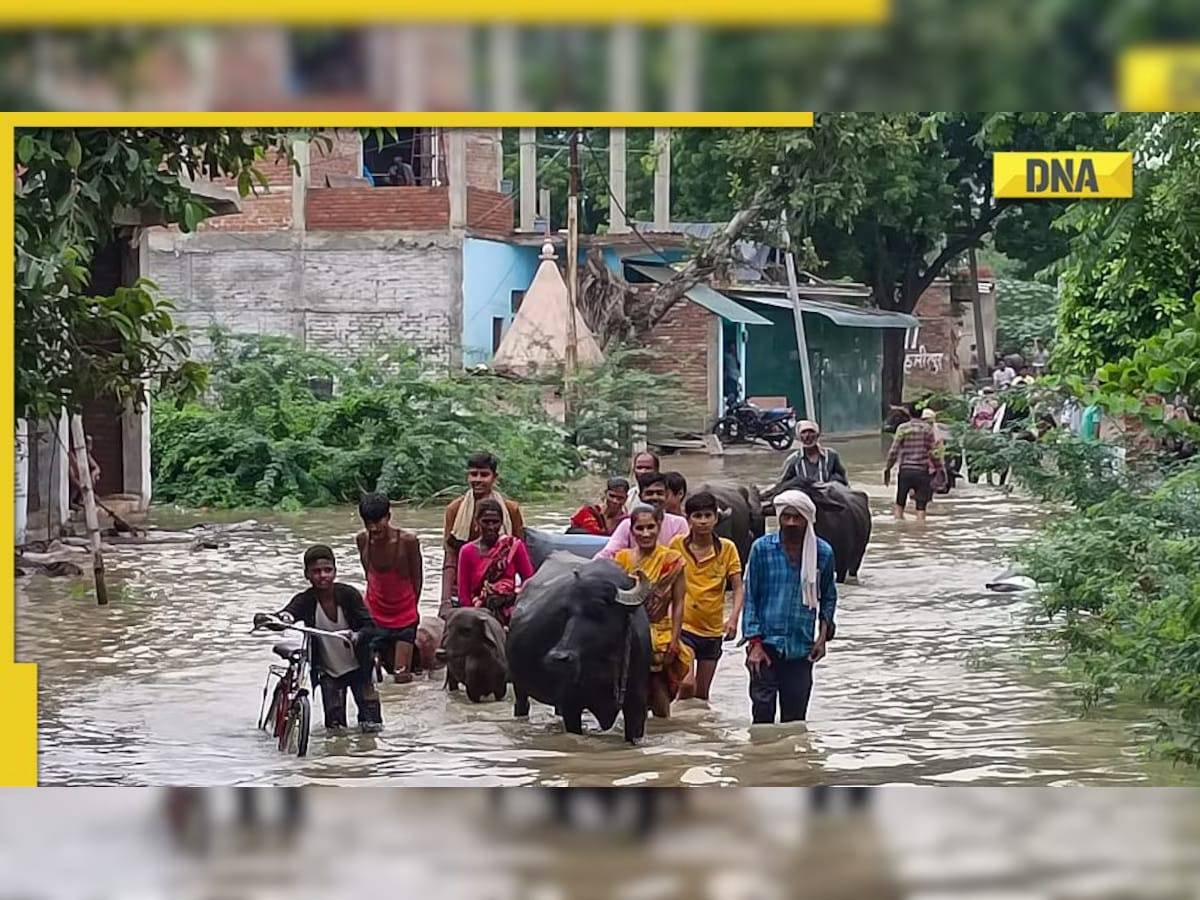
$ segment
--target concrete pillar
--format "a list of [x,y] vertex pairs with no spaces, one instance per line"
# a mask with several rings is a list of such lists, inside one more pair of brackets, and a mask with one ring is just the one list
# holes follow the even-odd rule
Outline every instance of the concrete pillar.
[[14,540],[16,547],[25,544],[29,493],[29,459],[30,449],[28,421],[19,417],[16,421],[14,456],[14,499],[15,503],[14,516]]
[[467,220],[466,132],[462,128],[447,129],[448,145],[447,175],[449,182],[449,226],[451,230],[466,228]]
[[626,132],[624,128],[611,128],[609,138],[609,184],[611,189],[609,234],[626,234],[630,232],[627,222],[625,212],[627,202],[626,195]]
[[37,492],[40,502],[40,508],[31,520],[27,515],[26,526],[26,540],[52,539],[58,537],[61,527],[67,520],[69,511],[68,439],[67,420],[64,414],[49,420],[29,424],[30,431],[39,439],[30,441],[29,452],[38,455],[38,475],[37,484],[29,483],[29,493]]
[[397,97],[396,109],[410,111],[425,109],[426,92],[425,83],[424,53],[426,29],[415,27],[404,27],[397,30],[399,70],[396,74],[395,92]]
[[147,395],[147,406],[139,412],[129,400],[121,420],[123,476],[122,492],[139,496],[138,511],[143,512],[149,508],[152,493],[150,445],[150,413],[149,398]]
[[292,148],[296,164],[299,166],[299,173],[293,170],[291,199],[292,207],[292,230],[297,233],[303,233],[306,229],[306,197],[311,178],[310,151],[310,144],[306,139],[293,142]]
[[551,198],[549,189],[540,189],[538,195],[538,217],[542,219],[545,223],[545,227],[548,234],[551,227]]
[[671,159],[670,143],[671,133],[670,128],[655,127],[655,142],[657,153],[654,180],[654,223],[657,228],[663,229],[669,226],[671,220],[670,209],[670,181]]
[[536,128],[522,127],[519,133],[519,160],[520,230],[533,232],[534,228],[534,220],[536,216],[537,164]]
[[700,101],[700,33],[695,23],[683,23],[672,26],[669,33],[671,83],[669,87],[669,97],[670,109],[674,111],[694,111],[699,109]]
[[609,108],[620,111],[633,111],[641,109],[641,51],[639,27],[629,24],[615,26],[610,34],[609,49]]
[[496,111],[514,111],[522,108],[520,93],[517,61],[518,57],[518,34],[515,26],[507,23],[491,25],[488,32],[488,45],[491,95],[490,100],[491,108]]

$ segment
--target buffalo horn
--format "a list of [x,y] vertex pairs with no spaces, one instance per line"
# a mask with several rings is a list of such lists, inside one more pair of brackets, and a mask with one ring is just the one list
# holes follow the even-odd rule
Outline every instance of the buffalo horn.
[[640,606],[651,589],[651,584],[648,578],[640,571],[636,573],[637,583],[634,588],[627,590],[618,589],[616,600],[620,603],[629,606]]

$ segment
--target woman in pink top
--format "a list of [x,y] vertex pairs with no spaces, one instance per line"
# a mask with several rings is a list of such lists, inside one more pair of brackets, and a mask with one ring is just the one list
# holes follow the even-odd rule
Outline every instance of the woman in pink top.
[[522,583],[533,575],[533,567],[524,541],[502,533],[503,513],[497,501],[488,497],[477,504],[476,517],[481,536],[477,540],[464,544],[460,550],[458,565],[458,594],[460,606],[487,607],[507,628],[518,591],[518,576]]
[[[639,501],[661,510],[665,507],[667,496],[666,476],[658,471],[639,475]],[[613,559],[620,550],[633,549],[636,545],[631,531],[630,518],[621,521],[605,546],[595,557]],[[689,534],[690,530],[687,518],[664,511],[657,543],[667,547],[677,536]]]

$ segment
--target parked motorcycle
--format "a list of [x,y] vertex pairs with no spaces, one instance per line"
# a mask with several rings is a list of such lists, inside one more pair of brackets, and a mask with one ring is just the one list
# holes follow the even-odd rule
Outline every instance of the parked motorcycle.
[[795,440],[795,411],[790,406],[764,410],[748,402],[739,399],[730,401],[722,418],[714,425],[713,432],[725,444],[748,443],[754,440],[762,440],[775,450],[782,451],[789,449]]

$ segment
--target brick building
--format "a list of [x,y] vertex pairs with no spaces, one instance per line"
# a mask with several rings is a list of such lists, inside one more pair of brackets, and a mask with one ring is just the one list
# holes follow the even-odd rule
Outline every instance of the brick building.
[[[957,277],[952,279],[936,279],[919,298],[913,310],[920,324],[907,332],[905,348],[904,399],[910,399],[930,390],[960,393],[978,369],[975,347],[975,320],[969,282]],[[992,357],[996,346],[996,286],[989,269],[979,268],[979,290],[987,353]],[[982,377],[988,376],[986,365]]]
[[184,234],[176,228],[155,229],[147,238],[148,273],[179,306],[179,319],[197,332],[197,352],[204,353],[203,332],[214,323],[234,331],[290,335],[311,348],[339,354],[353,354],[380,340],[403,339],[448,366],[462,363],[464,253],[469,241],[503,239],[513,232],[512,200],[500,190],[500,130],[408,129],[379,149],[356,132],[341,132],[295,145],[297,168],[278,161],[264,165],[268,189],[243,200],[241,213],[203,223],[194,234]]

